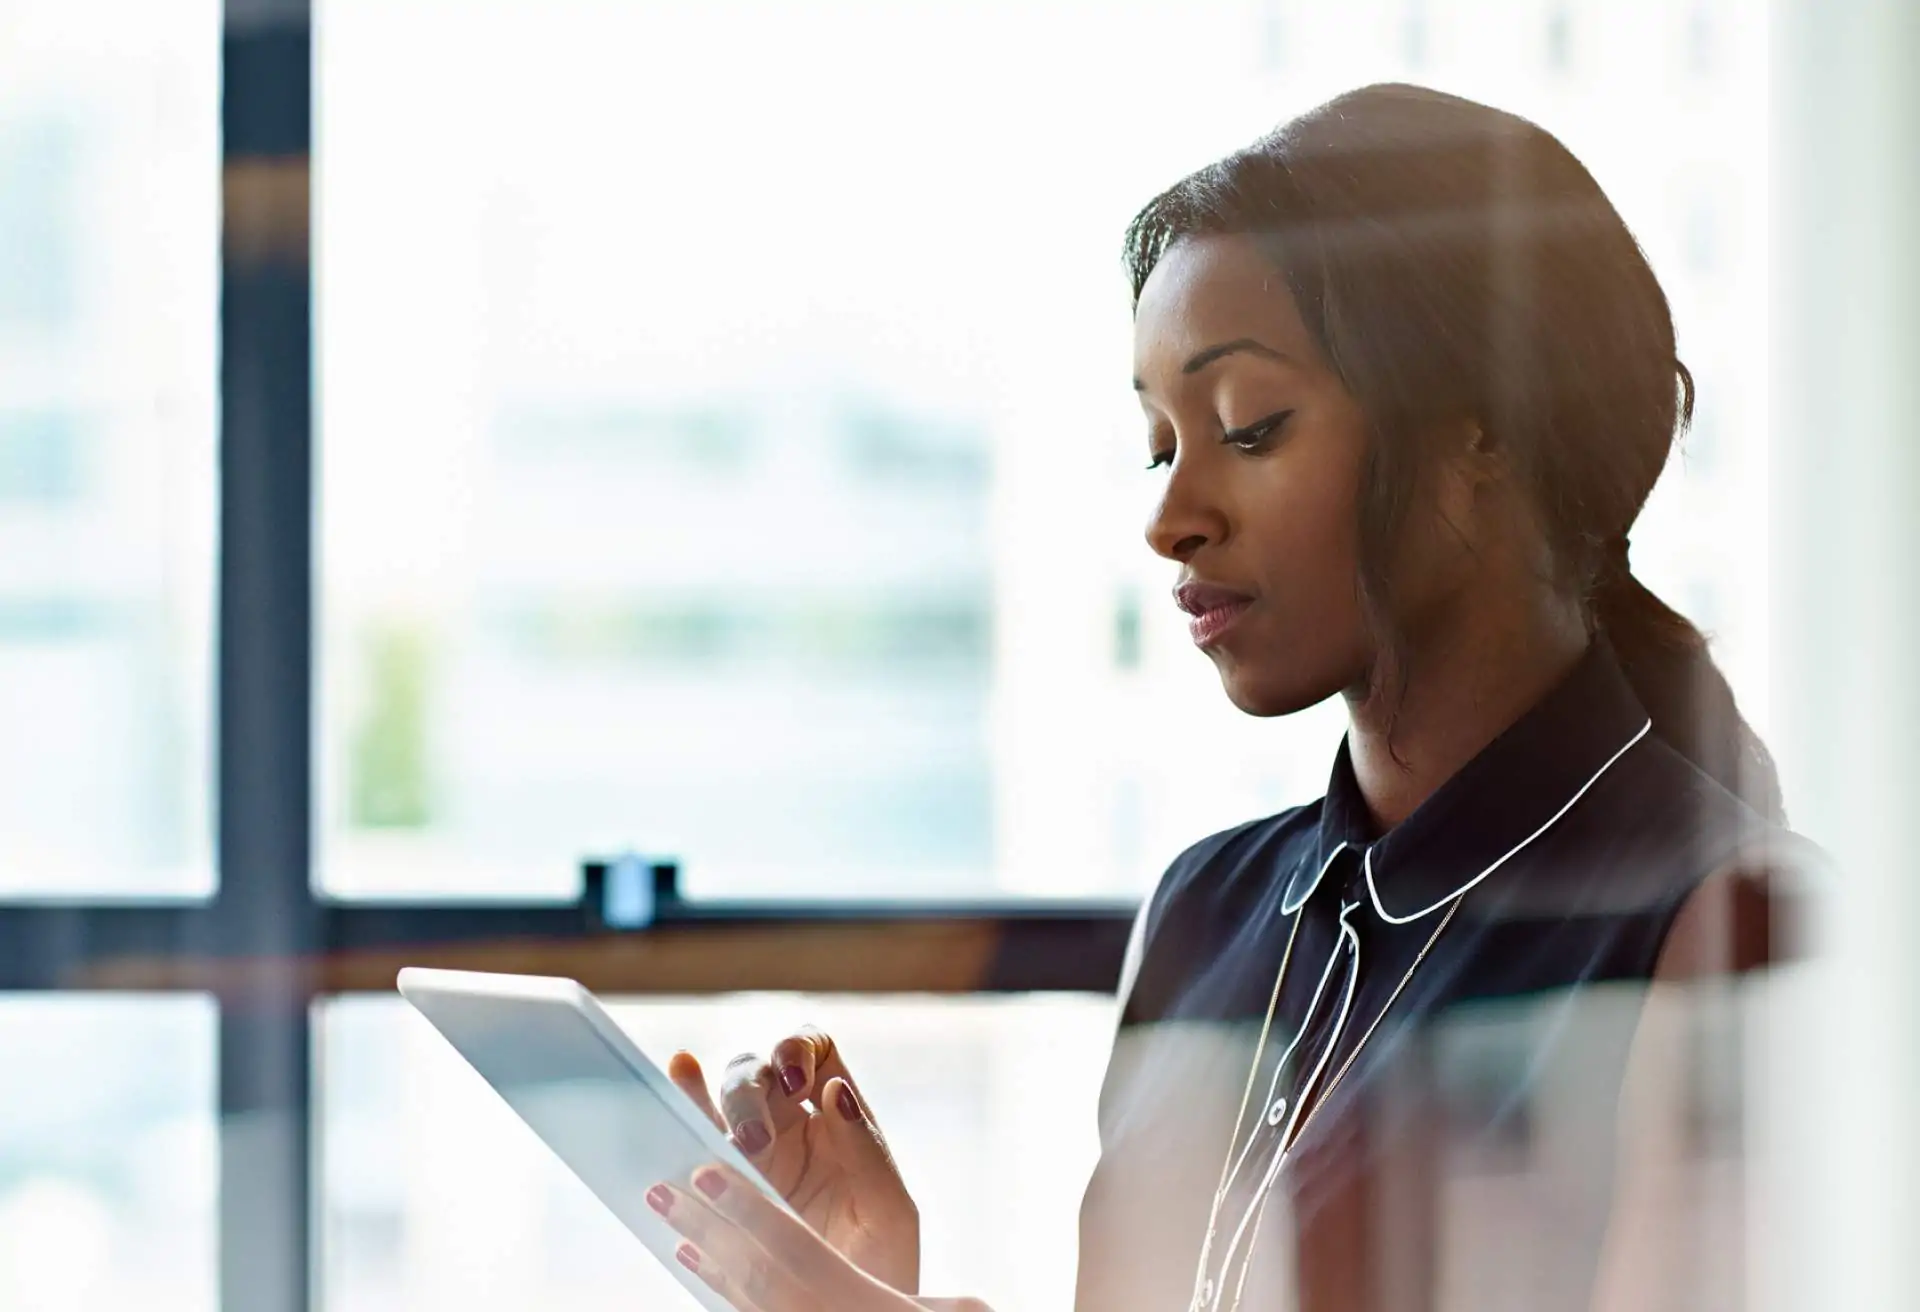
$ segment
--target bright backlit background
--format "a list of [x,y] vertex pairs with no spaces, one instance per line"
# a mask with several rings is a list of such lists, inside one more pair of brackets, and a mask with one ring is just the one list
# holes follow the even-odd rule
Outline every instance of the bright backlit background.
[[1140,538],[1160,475],[1145,472],[1144,427],[1132,395],[1121,230],[1157,189],[1330,95],[1368,81],[1412,77],[1530,114],[1560,133],[1610,190],[1669,288],[1701,394],[1699,428],[1634,540],[1643,575],[1721,638],[1738,687],[1764,724],[1765,277],[1765,49],[1733,5],[1010,3],[631,4],[573,0],[326,0],[318,14],[316,191],[324,635],[322,882],[339,894],[571,893],[582,848],[677,855],[694,891],[1137,893],[1194,837],[1318,793],[1339,727],[1338,707],[1281,726],[1250,721],[1227,705],[1169,601],[1172,572]]
[[[1528,114],[1560,134],[1607,188],[1664,279],[1701,393],[1696,427],[1633,537],[1640,575],[1710,630],[1750,718],[1767,728],[1768,102],[1766,31],[1737,0],[1349,0],[902,3],[583,0],[316,0],[313,164],[318,478],[317,883],[339,898],[574,896],[581,856],[627,849],[680,859],[694,896],[1137,895],[1187,842],[1318,794],[1341,726],[1337,706],[1273,724],[1232,712],[1166,596],[1172,577],[1139,536],[1156,487],[1131,391],[1121,230],[1157,189],[1336,92],[1373,80],[1414,79]],[[0,0],[0,897],[209,892],[220,13],[213,0]],[[328,1003],[319,1028],[321,1299],[338,1310],[634,1307],[657,1273],[407,1011],[381,1000]],[[924,1201],[930,1283],[985,1293],[1003,1310],[1064,1306],[1110,1002],[748,999],[635,1003],[622,1013],[645,1043],[728,1056],[812,1019],[841,1033]],[[214,1297],[211,1021],[199,1000],[0,1000],[0,1308],[209,1312]]]

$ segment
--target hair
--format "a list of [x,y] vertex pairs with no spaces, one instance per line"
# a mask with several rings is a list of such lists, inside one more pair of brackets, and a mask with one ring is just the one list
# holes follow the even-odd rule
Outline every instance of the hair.
[[1628,534],[1693,412],[1694,381],[1678,358],[1668,302],[1641,248],[1591,175],[1555,136],[1522,118],[1458,97],[1408,85],[1376,85],[1342,95],[1170,187],[1142,208],[1127,230],[1124,253],[1135,302],[1160,257],[1185,238],[1240,234],[1256,240],[1281,273],[1307,329],[1367,418],[1370,430],[1359,501],[1359,580],[1362,601],[1389,654],[1407,659],[1388,574],[1396,545],[1444,426],[1471,419],[1519,478],[1537,511],[1561,586],[1580,595],[1664,741],[1771,820],[1783,815],[1771,756],[1741,715],[1701,631],[1636,580],[1628,562]]

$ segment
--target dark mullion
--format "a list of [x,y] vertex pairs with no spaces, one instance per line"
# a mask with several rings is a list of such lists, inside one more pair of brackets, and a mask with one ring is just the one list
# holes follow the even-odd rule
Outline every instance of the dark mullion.
[[[1117,980],[1132,918],[1125,907],[1093,907],[1077,915],[988,915],[972,912],[886,910],[882,915],[812,904],[771,905],[719,916],[677,916],[641,931],[597,929],[580,908],[543,906],[334,907],[327,912],[323,947],[303,955],[284,947],[277,955],[205,946],[202,911],[159,913],[127,909],[0,908],[0,990],[67,989],[205,992],[248,1009],[279,996],[283,1010],[298,1009],[300,995],[391,991],[397,970],[408,964],[568,975],[606,992],[698,995],[749,990],[845,993],[958,993],[1111,992]],[[248,1065],[234,1079],[253,1079]]]
[[218,949],[208,911],[197,904],[137,906],[13,904],[0,906],[0,991],[62,990],[109,987],[116,962],[207,954]]
[[322,944],[321,915],[310,890],[312,570],[312,389],[309,161],[311,138],[311,16],[303,0],[227,0],[223,41],[222,283],[221,287],[217,833],[220,884],[210,916],[222,955],[243,952],[268,966],[250,973],[246,992],[219,998],[220,1300],[225,1312],[306,1312],[311,1302],[313,1255],[310,1000],[301,963]]
[[[580,957],[580,971],[606,969],[609,953],[631,958],[606,971],[610,986],[695,994],[739,990],[850,992],[1110,992],[1116,987],[1137,902],[837,902],[829,900],[703,900],[663,905],[647,928],[607,931],[591,903],[580,906],[532,907],[445,904],[335,905],[327,925],[331,988],[342,991],[391,986],[383,968],[398,964],[468,964],[494,969],[545,968],[538,960],[519,967],[510,961],[514,947],[553,948],[541,960],[559,962],[569,947]],[[896,960],[903,942],[956,953],[952,970],[930,960],[917,967]],[[786,940],[786,948],[763,957],[752,955],[752,944]],[[711,969],[688,961],[689,951],[711,958]],[[488,949],[500,953],[499,963],[486,961]],[[580,973],[560,963],[551,968]]]
[[[585,904],[321,903],[317,925],[251,942],[243,925],[224,941],[214,939],[210,912],[194,907],[0,906],[0,990],[203,990],[252,1008],[277,991],[286,1007],[298,1008],[298,989],[313,994],[391,989],[393,971],[406,964],[549,969],[603,979],[609,987],[696,994],[744,989],[843,992],[1104,992],[1116,986],[1134,904],[837,903],[787,902],[680,903],[644,929],[610,930]],[[963,961],[925,960],[902,972],[898,945],[927,942],[930,927],[948,931],[936,940]],[[796,956],[823,942],[846,948],[836,955]],[[786,942],[777,952],[754,956],[753,943]],[[695,969],[681,953],[696,947],[704,957]]]

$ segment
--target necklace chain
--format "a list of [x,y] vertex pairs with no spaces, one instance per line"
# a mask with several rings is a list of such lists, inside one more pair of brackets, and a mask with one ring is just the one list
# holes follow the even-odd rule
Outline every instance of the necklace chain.
[[1303,1136],[1309,1124],[1331,1098],[1377,1028],[1453,919],[1466,896],[1464,892],[1455,897],[1452,904],[1397,985],[1352,1052],[1336,1073],[1324,1092],[1307,1112],[1286,1147],[1290,1147]]
[[[1268,1007],[1259,1034],[1247,1083],[1237,1112],[1219,1186],[1212,1202],[1195,1281],[1191,1312],[1203,1312],[1213,1305],[1218,1290],[1209,1274],[1219,1218],[1247,1110],[1288,971],[1305,906],[1297,906]],[[1327,1104],[1379,1026],[1455,916],[1468,890],[1463,890],[1454,897],[1450,906],[1357,1044],[1311,1107],[1297,1112],[1292,1131],[1276,1149],[1282,1162],[1321,1110]],[[1247,1276],[1252,1263],[1268,1198],[1280,1172],[1269,1168],[1250,1206],[1255,1210],[1254,1226],[1235,1286],[1229,1312],[1237,1312]],[[1260,1127],[1256,1124],[1250,1136],[1257,1136]],[[1327,1042],[1338,1042],[1337,1031]]]
[[1221,1176],[1210,1208],[1207,1227],[1197,1268],[1189,1312],[1199,1312],[1212,1302],[1212,1284],[1208,1274],[1217,1227],[1220,1206],[1233,1170],[1242,1125],[1257,1079],[1261,1055],[1264,1051],[1290,964],[1302,919],[1302,909],[1296,907],[1270,999],[1255,1046],[1255,1058],[1250,1067],[1222,1167]]
[[[1558,822],[1652,728],[1650,719],[1604,762],[1598,769],[1549,819],[1450,896],[1419,912],[1403,916],[1391,915],[1381,906],[1373,877],[1370,848],[1362,861],[1368,892],[1377,913],[1390,925],[1406,925],[1446,905],[1446,912],[1351,1053],[1310,1108],[1298,1106],[1298,1099],[1306,1097],[1320,1072],[1317,1068],[1307,1090],[1298,1091],[1290,1129],[1283,1129],[1276,1160],[1268,1167],[1251,1204],[1253,1230],[1228,1312],[1237,1312],[1271,1190],[1287,1155],[1332,1096],[1384,1018],[1454,918],[1469,892]],[[1234,1161],[1246,1112],[1289,968],[1304,908],[1335,857],[1347,846],[1343,843],[1320,869],[1306,896],[1293,909],[1293,920],[1235,1121],[1219,1185],[1211,1205],[1189,1312],[1205,1312],[1213,1306],[1217,1291],[1209,1274],[1221,1207],[1235,1168]],[[1356,938],[1352,964],[1356,987],[1359,964]],[[1279,1080],[1289,1051],[1276,1066],[1275,1081]],[[1344,1019],[1327,1041],[1337,1043]],[[1248,1150],[1260,1131],[1257,1123],[1249,1137]]]

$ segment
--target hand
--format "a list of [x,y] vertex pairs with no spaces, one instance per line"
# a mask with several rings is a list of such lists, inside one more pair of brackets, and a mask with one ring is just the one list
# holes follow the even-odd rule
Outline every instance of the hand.
[[648,1191],[648,1202],[686,1240],[677,1251],[678,1260],[741,1312],[992,1312],[976,1299],[922,1299],[903,1294],[858,1268],[805,1223],[788,1214],[732,1169],[718,1165],[698,1168],[691,1176],[691,1189],[662,1182]]
[[809,1028],[777,1044],[767,1060],[751,1054],[730,1062],[722,1083],[720,1108],[715,1108],[699,1063],[689,1053],[677,1053],[667,1066],[670,1077],[734,1142],[774,1188],[830,1246],[863,1271],[904,1294],[919,1292],[919,1217],[879,1129],[829,1036]]

